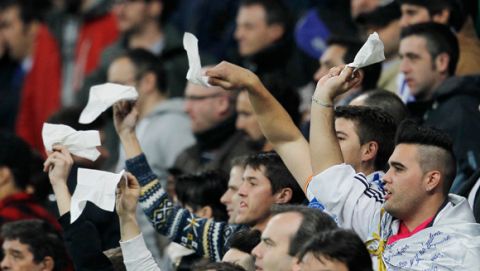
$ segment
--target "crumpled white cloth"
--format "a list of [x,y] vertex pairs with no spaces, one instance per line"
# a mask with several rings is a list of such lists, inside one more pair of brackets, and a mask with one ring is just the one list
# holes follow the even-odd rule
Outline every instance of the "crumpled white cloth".
[[95,130],[82,131],[78,131],[66,125],[44,123],[42,130],[42,135],[44,146],[47,151],[52,151],[52,146],[55,144],[60,144],[66,146],[67,148],[72,154],[94,161],[100,156],[100,153],[96,147],[101,145],[101,142],[99,132]]
[[201,64],[198,47],[198,40],[192,33],[185,32],[183,39],[183,46],[187,53],[189,65],[189,69],[186,76],[187,80],[195,84],[201,85],[205,87],[209,87],[211,86],[208,82],[208,77],[203,75],[201,71]]
[[99,115],[111,106],[118,101],[123,100],[135,100],[138,98],[138,94],[134,87],[111,83],[104,83],[106,84],[96,85],[91,87],[90,89],[88,102],[86,106],[83,110],[81,114],[79,119],[79,123],[86,124],[93,122]]
[[71,199],[70,212],[70,223],[72,223],[78,219],[86,206],[87,201],[90,201],[100,208],[104,210],[112,212],[115,206],[115,193],[118,183],[124,175],[124,170],[117,174],[109,172],[83,168],[79,168],[77,175],[77,185]]
[[347,65],[349,67],[355,68],[355,70],[361,68],[380,62],[385,60],[384,51],[384,45],[375,31],[374,33],[370,34],[366,42],[357,53],[355,57],[353,62]]

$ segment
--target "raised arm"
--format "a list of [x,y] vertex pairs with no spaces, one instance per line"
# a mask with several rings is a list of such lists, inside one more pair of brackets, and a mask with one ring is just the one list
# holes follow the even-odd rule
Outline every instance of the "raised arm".
[[128,103],[124,102],[115,104],[114,109],[115,127],[125,150],[127,159],[126,163],[126,167],[138,180],[140,187],[140,194],[139,201],[145,213],[156,230],[173,241],[193,250],[199,255],[207,257],[213,261],[220,261],[223,254],[226,241],[239,226],[229,225],[227,223],[198,218],[187,210],[174,205],[161,185],[159,181],[149,166],[145,156],[142,151],[135,134],[136,111],[130,107]]
[[334,165],[340,164],[344,162],[338,141],[336,135],[334,124],[334,113],[333,102],[336,97],[344,93],[361,82],[360,73],[353,74],[353,69],[348,67],[343,68],[335,67],[330,70],[328,74],[321,78],[318,83],[312,99],[311,114],[310,139],[310,148],[312,167],[314,175],[315,175]]
[[246,89],[255,112],[262,131],[266,138],[271,143],[299,184],[304,187],[305,182],[312,173],[308,143],[294,123],[287,112],[282,106],[266,88],[255,74],[248,70],[227,62],[222,62],[213,68],[206,71],[206,75],[211,77],[210,83],[226,89],[234,90],[239,89]]

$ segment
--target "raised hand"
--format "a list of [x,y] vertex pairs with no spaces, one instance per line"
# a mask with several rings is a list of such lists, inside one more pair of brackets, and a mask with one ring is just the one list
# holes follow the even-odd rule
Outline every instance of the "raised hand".
[[135,126],[138,119],[138,112],[133,105],[132,101],[127,101],[123,100],[116,103],[113,106],[114,125],[119,136],[130,134],[135,132]]
[[137,180],[135,176],[127,172],[126,175],[126,180],[124,177],[119,183],[116,193],[116,209],[117,213],[120,218],[130,218],[135,217],[137,206],[138,199],[140,195],[140,185]]
[[362,77],[361,73],[357,71],[354,73],[352,68],[344,66],[344,68],[340,67],[336,67],[332,68],[329,72],[318,81],[314,95],[315,98],[322,99],[324,102],[329,103],[335,99],[338,96],[346,92],[350,89],[358,85],[362,81]]
[[73,164],[73,159],[70,153],[66,147],[61,145],[54,145],[53,148],[53,152],[48,152],[48,157],[44,163],[44,169],[43,167],[44,172],[48,173],[49,178],[52,186],[61,185],[65,185],[67,181],[71,168]]
[[222,61],[221,63],[210,69],[206,70],[206,75],[210,77],[208,82],[212,85],[218,86],[228,90],[235,90],[247,88],[251,88],[260,81],[256,75],[252,72],[246,69],[228,62]]

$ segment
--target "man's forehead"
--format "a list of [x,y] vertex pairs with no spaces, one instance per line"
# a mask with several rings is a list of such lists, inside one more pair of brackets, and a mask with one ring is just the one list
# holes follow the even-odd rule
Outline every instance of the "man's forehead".
[[302,215],[297,212],[290,211],[292,212],[286,212],[277,214],[273,216],[268,223],[267,226],[262,234],[262,239],[268,238],[274,240],[274,241],[280,239],[289,238],[297,232],[303,219]]

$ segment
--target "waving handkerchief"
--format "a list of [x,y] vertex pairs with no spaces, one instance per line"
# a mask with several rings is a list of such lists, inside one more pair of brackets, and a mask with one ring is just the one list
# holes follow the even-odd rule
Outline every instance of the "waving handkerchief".
[[209,87],[211,86],[208,82],[208,77],[202,75],[201,70],[201,63],[198,48],[198,40],[193,34],[186,32],[183,38],[183,44],[184,48],[187,52],[189,67],[186,77],[187,80],[195,84],[201,85],[205,87]]
[[384,47],[383,43],[376,32],[370,35],[365,43],[358,52],[355,57],[353,62],[346,66],[350,67],[357,69],[365,67],[385,60],[384,51]]
[[87,105],[83,110],[80,116],[79,123],[86,124],[93,122],[99,115],[111,106],[118,101],[123,100],[135,100],[138,98],[138,94],[134,87],[110,83],[104,83],[106,84],[97,85],[90,87],[89,97]]
[[66,125],[44,123],[42,131],[42,135],[44,146],[47,151],[52,151],[52,146],[55,144],[60,144],[66,146],[67,148],[72,154],[94,161],[99,157],[100,153],[95,146],[101,146],[101,142],[99,132],[95,130],[81,131],[77,131]]
[[100,208],[107,211],[113,211],[115,206],[115,193],[117,185],[123,176],[124,172],[123,170],[117,174],[104,171],[79,168],[77,175],[77,185],[74,193],[71,199],[70,214],[70,223],[73,223],[82,214],[88,200]]

